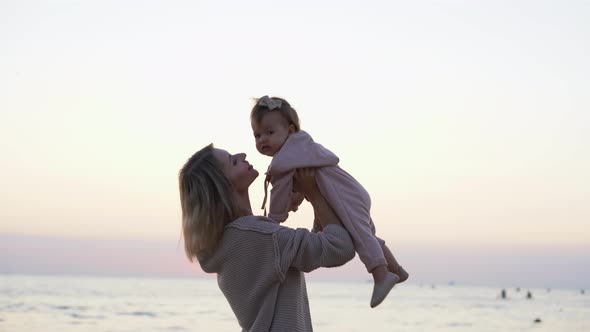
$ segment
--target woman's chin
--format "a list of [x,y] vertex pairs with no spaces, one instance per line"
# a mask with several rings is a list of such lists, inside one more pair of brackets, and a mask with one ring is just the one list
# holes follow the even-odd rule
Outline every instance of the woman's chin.
[[253,168],[248,172],[252,174],[252,182],[259,176],[259,172],[255,169]]

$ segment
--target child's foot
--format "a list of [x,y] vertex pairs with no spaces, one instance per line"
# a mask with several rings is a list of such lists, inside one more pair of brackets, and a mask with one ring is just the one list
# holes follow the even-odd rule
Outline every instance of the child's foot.
[[409,276],[408,272],[401,266],[400,266],[395,270],[391,270],[389,271],[395,274],[399,277],[399,279],[398,283],[401,283],[407,280]]
[[372,309],[377,306],[383,301],[390,291],[394,286],[401,278],[395,274],[388,272],[385,278],[382,282],[375,283],[371,300],[370,305]]

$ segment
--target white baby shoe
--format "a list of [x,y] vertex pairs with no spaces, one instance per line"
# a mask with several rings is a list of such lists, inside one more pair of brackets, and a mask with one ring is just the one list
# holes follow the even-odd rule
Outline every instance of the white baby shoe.
[[378,306],[386,297],[395,284],[399,282],[400,277],[393,273],[388,272],[386,277],[383,281],[379,283],[375,283],[371,300],[370,304],[371,308]]

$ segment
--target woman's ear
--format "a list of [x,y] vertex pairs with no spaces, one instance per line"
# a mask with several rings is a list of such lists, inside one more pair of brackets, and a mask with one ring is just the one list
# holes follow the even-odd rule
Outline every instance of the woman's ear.
[[288,130],[290,134],[295,132],[295,126],[292,124],[290,124]]

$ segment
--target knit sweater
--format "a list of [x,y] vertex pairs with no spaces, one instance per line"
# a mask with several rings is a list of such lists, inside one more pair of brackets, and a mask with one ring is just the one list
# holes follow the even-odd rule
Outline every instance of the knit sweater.
[[214,252],[206,257],[199,257],[199,262],[203,270],[208,273],[217,273],[218,285],[229,303],[243,331],[313,331],[304,276],[303,272],[309,272],[320,267],[331,267],[343,265],[355,256],[353,242],[346,230],[338,225],[329,225],[317,234],[304,229],[294,229],[282,226],[267,218],[255,216],[246,216],[238,219],[226,226],[221,240]]

